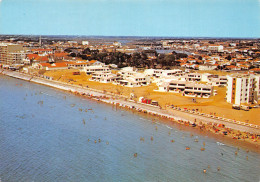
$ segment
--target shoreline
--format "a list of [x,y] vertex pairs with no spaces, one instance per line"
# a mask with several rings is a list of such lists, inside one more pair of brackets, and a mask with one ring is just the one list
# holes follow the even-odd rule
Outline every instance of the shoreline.
[[[79,86],[53,80],[50,80],[26,74],[14,71],[0,69],[0,73],[4,75],[19,79],[44,85],[71,92],[77,95],[83,96],[96,101],[116,106],[117,107],[129,110],[133,110],[135,112],[140,113],[154,117],[155,116],[163,119],[159,122],[172,126],[177,124],[179,128],[189,128],[188,130],[196,131],[196,133],[203,135],[209,135],[213,137],[218,139],[225,140],[232,145],[238,145],[244,147],[248,149],[249,148],[256,152],[260,153],[260,143],[257,139],[257,134],[259,137],[260,131],[259,127],[255,127],[242,125],[232,121],[226,122],[222,120],[218,120],[214,118],[196,115],[194,113],[190,113],[190,111],[180,111],[176,109],[166,108],[168,109],[161,109],[158,107],[145,104],[138,103],[134,101],[129,100],[125,97],[120,95],[104,93],[103,91],[91,89],[92,88],[84,88]],[[226,131],[226,135],[222,133]],[[196,119],[193,121],[194,117]]]

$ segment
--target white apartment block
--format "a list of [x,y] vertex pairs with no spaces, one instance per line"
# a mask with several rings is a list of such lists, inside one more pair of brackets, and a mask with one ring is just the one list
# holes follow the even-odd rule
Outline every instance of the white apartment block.
[[228,79],[227,86],[227,90],[226,94],[227,102],[234,104],[240,105],[243,104],[254,104],[259,103],[260,97],[260,75],[243,75],[241,76],[227,76],[227,81]]
[[222,52],[224,47],[221,45],[210,45],[209,47],[208,45],[208,50],[212,51],[221,52]]
[[214,77],[210,79],[209,84],[211,84],[213,86],[226,86],[227,84],[227,77],[225,76],[219,76],[215,78]]
[[152,76],[156,78],[168,78],[174,76],[179,76],[183,74],[183,71],[178,69],[170,70],[154,69],[147,69],[144,71],[144,75],[145,74],[149,76]]
[[95,66],[87,66],[82,69],[87,73],[85,74],[91,74],[97,72],[111,72],[111,70],[108,66],[104,65],[99,65]]
[[125,75],[126,76],[130,75],[128,76],[130,76],[136,73],[137,73],[137,69],[136,69],[132,67],[123,67],[125,68],[121,68],[119,72],[117,73],[123,76]]
[[93,81],[97,81],[103,83],[110,83],[114,81],[119,80],[119,76],[118,78],[116,74],[112,74],[111,72],[106,72],[98,71],[94,73],[92,73],[92,76],[90,80]]
[[123,86],[130,87],[134,87],[145,86],[150,84],[150,77],[145,75],[146,74],[140,73],[136,73],[130,76],[130,74],[128,77],[124,77],[124,78],[117,81],[116,83]]
[[169,82],[165,82],[160,85],[158,91],[165,92],[183,93],[183,95],[188,96],[207,97],[211,96],[213,93],[213,86],[206,85],[202,84],[197,84],[189,82],[183,81],[173,80]]
[[199,81],[197,82],[201,81],[202,77],[202,75],[198,73],[189,73],[185,75],[185,80],[191,82],[192,82]]
[[213,95],[213,86],[212,86],[201,84],[187,83],[185,86],[184,94],[187,95],[193,96],[192,95],[204,97],[208,97],[212,95]]
[[214,86],[226,86],[227,84],[227,77],[225,76],[215,75],[207,73],[203,73],[205,74],[202,74],[201,80],[202,82],[206,82],[211,85]]

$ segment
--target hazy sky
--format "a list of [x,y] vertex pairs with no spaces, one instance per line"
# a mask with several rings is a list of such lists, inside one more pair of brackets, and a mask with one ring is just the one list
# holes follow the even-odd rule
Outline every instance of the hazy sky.
[[53,35],[96,35],[119,36],[154,36],[215,37],[260,37],[260,0],[0,0],[0,34],[20,34]]

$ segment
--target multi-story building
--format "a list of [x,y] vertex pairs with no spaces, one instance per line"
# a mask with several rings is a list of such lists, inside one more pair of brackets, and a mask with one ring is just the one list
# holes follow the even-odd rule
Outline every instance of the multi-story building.
[[231,75],[233,76],[227,76],[227,81],[228,79],[227,85],[228,83],[226,97],[227,98],[227,102],[239,105],[246,104],[254,104],[259,103],[260,97],[260,75],[251,75],[235,76]]
[[120,78],[115,74],[113,74],[110,72],[96,71],[98,72],[92,73],[92,76],[90,80],[93,81],[97,81],[103,83],[108,83],[119,80]]
[[213,86],[202,84],[197,84],[190,82],[174,80],[173,80],[169,82],[163,82],[159,87],[158,91],[164,92],[168,92],[183,93],[183,95],[188,96],[207,97],[212,96],[213,94]]
[[198,82],[201,81],[202,77],[202,75],[198,73],[189,73],[185,75],[186,82],[187,81],[193,82],[198,81]]
[[21,51],[23,51],[23,46],[18,44],[5,43],[1,43],[0,46],[0,63],[5,64],[20,64],[25,57],[25,54]]
[[87,66],[82,69],[87,73],[85,74],[91,74],[97,72],[101,72],[99,71],[104,72],[111,72],[111,69],[106,65],[99,65],[95,66]]
[[140,73],[134,73],[136,74],[130,75],[127,77],[123,77],[123,78],[116,81],[115,84],[118,84],[122,86],[131,87],[136,87],[145,86],[150,84],[150,77],[145,75],[146,74]]
[[144,71],[144,75],[145,74],[149,76],[152,76],[156,78],[165,78],[173,76],[179,76],[183,74],[183,71],[178,69],[169,70],[155,69],[147,69]]

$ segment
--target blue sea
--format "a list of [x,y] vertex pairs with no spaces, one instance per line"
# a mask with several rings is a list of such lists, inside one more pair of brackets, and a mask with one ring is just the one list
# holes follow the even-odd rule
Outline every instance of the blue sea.
[[[260,154],[251,151],[247,153],[245,149],[239,149],[213,138],[196,134],[191,131],[181,130],[177,127],[170,127],[160,122],[158,118],[137,114],[130,111],[119,109],[112,106],[100,103],[62,91],[48,87],[0,75],[0,182],[51,182],[55,181],[64,182],[100,182],[104,181],[109,182],[125,181],[144,182],[199,181],[239,181],[258,182],[260,178]],[[205,151],[200,150],[205,143]],[[185,150],[186,146],[190,147],[190,150]],[[206,168],[206,174],[202,170]],[[198,142],[194,142],[197,138]]]

